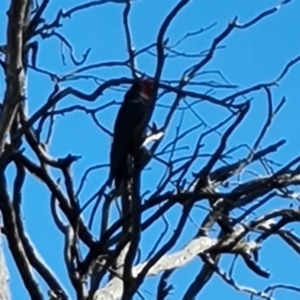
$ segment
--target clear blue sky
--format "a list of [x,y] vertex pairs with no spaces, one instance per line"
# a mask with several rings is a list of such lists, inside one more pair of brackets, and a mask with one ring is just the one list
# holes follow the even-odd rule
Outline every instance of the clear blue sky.
[[[275,80],[287,62],[300,54],[300,2],[295,0],[280,10],[249,29],[234,31],[221,45],[226,47],[218,51],[210,64],[206,66],[205,71],[216,70],[222,71],[228,81],[242,89],[260,82]],[[64,34],[76,49],[75,54],[79,60],[87,48],[92,47],[87,63],[124,60],[127,54],[122,21],[123,5],[108,4],[86,10],[62,21],[64,26],[58,31]],[[217,23],[213,29],[199,37],[189,39],[179,50],[196,53],[208,49],[214,37],[237,15],[240,23],[245,23],[261,12],[278,4],[279,0],[194,0],[182,11],[167,33],[171,44],[189,32]],[[49,151],[54,156],[63,157],[69,153],[84,156],[73,168],[74,179],[77,186],[85,169],[90,166],[108,162],[108,154],[111,138],[95,126],[89,117],[79,111],[56,119],[55,131]],[[29,174],[23,195],[23,215],[27,231],[39,253],[70,292],[66,270],[62,262],[63,237],[55,228],[49,209],[49,196],[44,186]],[[283,95],[287,97],[287,103],[277,117],[262,144],[264,146],[283,138],[287,139],[287,143],[272,159],[285,163],[296,156],[300,149],[299,120],[300,109],[299,88],[300,64],[293,67],[285,78],[274,91],[274,97],[278,103]],[[235,272],[235,278],[239,284],[261,289],[272,283],[284,283],[300,285],[300,261],[296,254],[276,237],[272,237],[266,243],[260,255],[260,264],[272,273],[271,279],[260,279],[246,268],[243,262],[239,260]],[[170,0],[137,0],[133,5],[131,16],[132,34],[136,50],[152,43],[164,18],[176,1]],[[230,146],[253,143],[266,117],[266,102],[262,93],[255,93],[250,113],[243,125],[230,139]],[[57,74],[65,74],[75,69],[67,58],[66,66],[62,65],[59,52],[60,44],[56,38],[40,40],[37,66]],[[28,85],[28,109],[30,114],[36,111],[46,100],[53,87],[48,77],[29,70]],[[215,276],[197,299],[215,300],[222,299],[245,300],[248,296],[234,290]],[[197,273],[200,265],[199,261],[194,261],[171,277],[175,290],[169,298],[175,300],[180,298],[187,285]],[[13,299],[22,300],[29,299],[4,241],[5,253],[10,273],[10,286]],[[195,59],[170,58],[163,73],[163,79],[179,79],[184,69],[194,63]],[[62,100],[58,107],[66,107],[74,103],[95,107],[110,101],[122,99],[122,92],[107,91],[93,103],[87,103],[71,97]],[[80,198],[82,204],[105,181],[108,170],[104,169],[92,173]],[[224,116],[223,110],[204,103],[196,107],[201,117],[210,125],[217,124]],[[85,1],[71,0],[52,0],[44,16],[52,22],[60,8],[67,9]],[[143,173],[143,190],[151,189],[156,183],[162,169],[158,163],[153,163],[150,170]],[[104,79],[130,75],[127,69],[119,68],[104,68],[88,72]],[[6,40],[7,9],[10,1],[0,1],[0,45],[4,44]],[[142,240],[143,258],[147,255],[146,251],[161,230],[162,222],[145,232]],[[111,131],[117,107],[113,106],[98,114],[99,121]],[[144,55],[138,61],[138,68],[152,76],[155,69],[155,59],[149,55]],[[197,229],[190,221],[185,233],[172,251],[178,249],[189,241]],[[86,92],[92,91],[97,86],[91,81],[63,83],[62,87],[73,86]],[[155,299],[154,288],[157,279],[151,278],[141,289],[146,299]],[[180,116],[178,112],[166,134],[166,142],[173,138]],[[218,140],[218,136],[205,140],[204,153],[211,153]],[[285,299],[294,300],[299,299],[299,295],[287,292],[278,292],[276,299],[281,300]],[[171,225],[175,226],[180,210],[176,208],[166,215]],[[161,125],[166,111],[158,107],[152,119]],[[196,119],[191,115],[186,114],[183,127],[188,128],[196,124]],[[183,144],[192,146],[200,132],[186,138]],[[221,266],[228,270],[232,257],[225,256],[222,260]],[[5,88],[2,71],[0,77],[0,98],[2,99]],[[206,212],[199,209],[193,212],[193,218],[199,220]],[[268,209],[276,208],[284,204],[276,200],[269,205]],[[200,169],[205,160],[201,159],[192,167],[195,171]],[[14,170],[10,169],[7,173],[10,185],[13,181]],[[236,158],[242,157],[247,153],[243,150],[236,153]],[[221,96],[232,91],[221,90],[215,94]],[[220,80],[216,75],[206,79]],[[58,178],[58,174],[53,171],[53,176]],[[293,228],[299,233],[296,224]],[[68,50],[64,50],[68,58]]]

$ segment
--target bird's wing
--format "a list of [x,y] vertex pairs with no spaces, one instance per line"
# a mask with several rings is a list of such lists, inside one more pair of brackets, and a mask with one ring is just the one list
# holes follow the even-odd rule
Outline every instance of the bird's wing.
[[117,189],[123,178],[127,177],[127,162],[128,154],[134,155],[139,147],[142,137],[136,135],[136,128],[143,122],[146,112],[145,108],[136,102],[134,101],[123,103],[120,109],[117,116],[114,128],[114,135],[113,142],[111,147],[110,160],[110,178],[111,182],[114,178],[116,187]]

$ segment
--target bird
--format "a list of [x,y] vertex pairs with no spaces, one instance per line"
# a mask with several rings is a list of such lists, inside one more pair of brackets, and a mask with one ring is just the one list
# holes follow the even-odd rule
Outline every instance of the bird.
[[128,158],[132,156],[133,160],[137,156],[145,138],[147,125],[149,120],[148,114],[152,111],[151,105],[152,99],[154,82],[148,78],[143,80],[135,81],[126,93],[125,93],[123,101],[117,115],[114,126],[113,137],[110,154],[110,171],[109,180],[110,186],[114,180],[115,189],[119,190],[122,182],[128,178]]

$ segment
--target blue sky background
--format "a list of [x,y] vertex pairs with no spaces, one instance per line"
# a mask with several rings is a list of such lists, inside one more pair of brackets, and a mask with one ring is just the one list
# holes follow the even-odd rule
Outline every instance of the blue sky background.
[[[244,30],[235,30],[221,45],[226,47],[217,51],[213,59],[202,71],[221,71],[229,82],[238,86],[239,90],[261,82],[270,82],[278,76],[287,62],[300,54],[300,1],[294,0],[276,13],[266,18],[254,26]],[[78,60],[88,47],[92,49],[86,64],[109,61],[121,61],[127,58],[126,45],[122,21],[123,5],[107,4],[82,11],[62,21],[63,27],[58,31],[66,36],[75,48],[75,54]],[[201,35],[187,40],[178,47],[180,51],[198,53],[209,48],[214,37],[221,32],[234,17],[238,16],[239,22],[245,23],[263,11],[278,4],[278,0],[195,0],[182,10],[166,34],[172,44],[186,34],[217,22],[211,30]],[[80,111],[56,117],[54,133],[49,151],[52,156],[63,157],[69,153],[84,156],[73,166],[74,184],[78,185],[85,169],[95,164],[107,164],[111,138],[95,126],[90,117]],[[31,239],[39,253],[68,290],[72,299],[74,298],[63,262],[63,238],[54,225],[49,209],[49,195],[44,185],[28,174],[23,195],[23,214],[26,228]],[[272,92],[276,103],[285,95],[287,101],[261,145],[266,146],[283,138],[288,142],[271,158],[282,163],[292,160],[300,151],[299,118],[300,111],[299,98],[300,63],[292,68],[288,74]],[[271,271],[271,279],[262,279],[250,272],[242,261],[238,260],[234,274],[237,283],[262,290],[270,284],[281,283],[300,285],[300,258],[275,235],[267,241],[260,253],[260,265]],[[153,42],[166,15],[175,4],[174,0],[138,0],[133,4],[130,18],[134,46],[139,49]],[[229,148],[242,144],[253,145],[266,118],[266,101],[263,92],[251,94],[254,98],[249,115],[231,137]],[[66,74],[75,69],[68,58],[68,52],[65,48],[67,66],[62,65],[60,53],[60,42],[54,38],[43,40],[39,38],[39,52],[37,65],[56,74]],[[30,116],[45,102],[53,86],[48,77],[29,70],[28,77],[28,110]],[[250,296],[235,291],[215,275],[197,299],[215,300],[220,299],[245,300]],[[198,272],[201,263],[196,260],[179,271],[175,271],[170,280],[175,289],[169,299],[180,299],[188,285]],[[29,298],[23,287],[22,283],[4,239],[5,254],[10,273],[10,286],[13,299],[24,300]],[[207,103],[201,103],[194,108],[210,127],[215,125],[227,116],[226,110]],[[169,58],[163,73],[163,79],[179,79],[183,71],[200,59]],[[110,90],[92,104],[68,96],[59,103],[58,109],[77,103],[93,108],[113,100],[121,101],[123,92]],[[107,178],[109,169],[105,168],[91,173],[80,197],[80,202],[84,203],[100,186]],[[153,162],[143,175],[143,191],[152,190],[159,180],[164,169],[159,163]],[[69,0],[52,0],[44,16],[47,20],[52,21],[60,8],[68,9],[85,1]],[[147,255],[153,241],[163,229],[163,222],[159,221],[145,232],[142,239],[143,259]],[[103,68],[87,72],[105,79],[131,75],[126,68]],[[111,131],[118,106],[114,105],[96,115],[100,122]],[[0,1],[0,45],[5,44],[6,38],[7,9],[10,1]],[[150,55],[143,55],[137,59],[139,68],[151,76],[155,70],[155,58]],[[195,224],[188,222],[185,232],[172,251],[178,250],[189,241],[198,230]],[[63,83],[61,87],[73,86],[85,92],[92,92],[98,86],[93,82],[87,80]],[[155,289],[158,278],[150,278],[141,290],[146,299],[155,299]],[[176,207],[165,215],[170,224],[169,237],[179,218],[181,207]],[[212,153],[219,140],[219,136],[213,135],[204,140],[203,153]],[[179,110],[165,136],[165,144],[173,138],[181,115]],[[274,198],[262,212],[288,206],[286,201]],[[295,300],[300,296],[292,292],[280,291],[275,294],[277,300],[286,299]],[[157,107],[153,119],[158,125],[162,125],[166,112],[165,108]],[[190,112],[184,115],[184,129],[194,126],[198,121]],[[182,141],[182,145],[193,147],[201,131],[197,131]],[[199,225],[205,213],[205,209],[194,209],[191,218]],[[225,255],[220,266],[227,271],[233,257]],[[234,159],[242,158],[248,153],[243,147],[234,153]],[[193,164],[193,170],[198,171],[207,158],[201,158]],[[3,98],[5,88],[2,71],[0,77],[0,98]],[[222,80],[215,74],[199,77],[199,80]],[[10,188],[13,182],[14,170],[11,166],[7,172]],[[220,97],[230,94],[232,90],[216,90],[214,95]],[[160,104],[171,103],[173,95],[161,99]],[[96,235],[99,222],[99,211],[93,228]],[[187,150],[177,153],[181,156],[190,154]],[[204,93],[208,89],[204,87],[196,90]],[[257,164],[252,170],[262,172]],[[62,176],[53,171],[54,179]],[[249,175],[243,175],[243,180],[250,179]],[[293,224],[294,230],[299,233],[299,228]],[[152,211],[148,211],[143,217],[148,217]],[[27,150],[29,157],[35,157]],[[84,215],[88,217],[90,209]],[[44,283],[40,281],[44,291]]]

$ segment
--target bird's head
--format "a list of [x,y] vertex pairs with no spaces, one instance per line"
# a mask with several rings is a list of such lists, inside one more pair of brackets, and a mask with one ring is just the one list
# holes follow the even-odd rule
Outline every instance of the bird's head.
[[154,82],[152,80],[146,79],[148,80],[144,80],[140,81],[140,95],[144,98],[148,100],[151,100],[153,93]]
[[147,102],[152,99],[154,83],[153,81],[148,79],[146,79],[139,81],[135,81],[127,92],[126,92],[124,100],[126,102],[134,102],[138,100],[141,97],[147,101],[145,102]]

